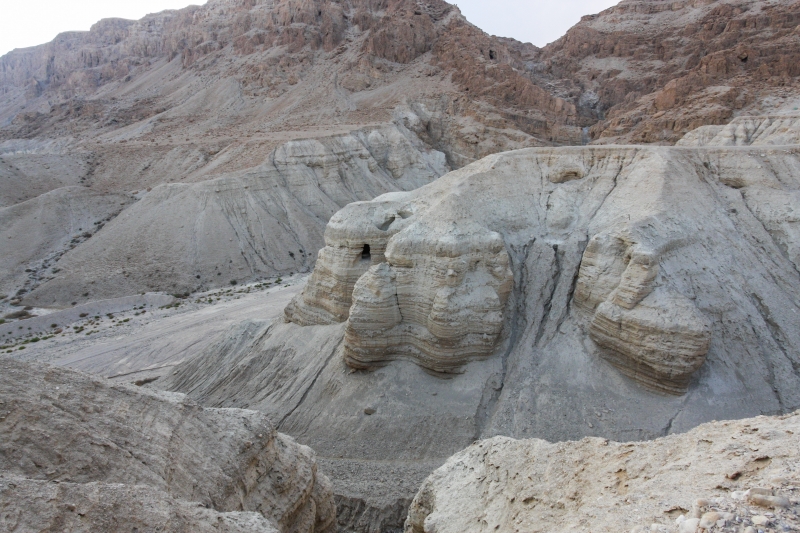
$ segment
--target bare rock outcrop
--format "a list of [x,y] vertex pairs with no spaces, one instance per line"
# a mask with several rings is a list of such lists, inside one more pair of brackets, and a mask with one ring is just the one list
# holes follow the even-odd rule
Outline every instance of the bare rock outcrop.
[[90,533],[99,531],[140,530],[163,531],[173,533],[277,533],[281,531],[263,515],[253,512],[219,512],[199,504],[178,499],[163,491],[144,485],[129,485],[118,483],[78,483],[35,480],[0,473],[0,525],[7,531],[54,533],[68,531],[72,533]]
[[380,200],[373,204],[353,204],[337,214],[331,222],[312,280],[286,311],[287,319],[304,325],[347,321],[344,348],[345,361],[353,368],[368,369],[398,358],[409,359],[434,372],[454,372],[471,360],[492,355],[503,328],[505,307],[513,285],[513,275],[501,235],[476,225],[423,233],[412,215],[420,207],[406,201]]
[[335,515],[329,481],[317,471],[314,452],[277,432],[265,415],[252,411],[202,408],[181,395],[147,391],[127,386],[112,386],[100,379],[61,369],[0,359],[0,485],[0,523],[18,530],[57,531],[66,528],[77,531],[122,527],[167,527],[172,531],[212,531],[219,525],[226,531],[328,532]]
[[688,433],[641,443],[619,443],[596,438],[554,444],[541,440],[516,441],[502,436],[476,443],[452,457],[426,480],[411,506],[404,530],[408,533],[449,533],[503,531],[573,531],[585,529],[598,532],[643,531],[670,533],[743,530],[796,531],[800,526],[797,513],[800,507],[797,434],[800,429],[800,414],[704,424]]
[[[594,436],[629,441],[683,432],[707,421],[785,412],[800,408],[800,337],[796,326],[800,300],[795,215],[800,150],[796,145],[775,147],[576,147],[527,149],[494,155],[450,173],[415,191],[390,193],[372,201],[353,203],[332,217],[316,267],[303,292],[285,309],[286,320],[266,323],[254,320],[233,328],[195,358],[182,364],[156,385],[186,393],[207,405],[264,409],[288,433],[349,473],[358,465],[385,461],[403,470],[409,462],[435,464],[478,439],[498,435],[559,441]],[[354,523],[354,516],[383,516],[395,506],[376,496],[359,512],[350,507],[342,523]],[[344,502],[365,488],[355,475],[338,480],[337,496]],[[388,476],[373,480],[376,494],[398,494],[383,488],[393,483]]]
[[725,125],[733,118],[747,114],[787,114],[798,108],[799,44],[800,3],[795,0],[773,2],[744,0],[705,1],[685,0],[625,0],[596,15],[587,15],[562,38],[542,49],[529,53],[537,76],[550,80],[559,88],[555,94],[572,94],[580,113],[595,116],[598,121],[589,129],[593,140],[606,143],[674,143],[686,133],[704,125]]
[[[620,371],[654,388],[677,393],[685,391],[693,373],[701,367],[709,349],[712,331],[710,322],[690,299],[671,289],[656,286],[659,270],[658,257],[670,248],[680,248],[684,235],[657,244],[643,234],[637,238],[629,235],[605,234],[595,235],[586,247],[577,280],[575,294],[575,304],[593,314],[589,329],[590,336],[598,345],[610,349],[605,355]],[[640,242],[631,242],[632,237]]]
[[724,126],[704,126],[690,132],[675,144],[681,146],[753,146],[776,145],[793,145],[800,144],[800,116],[794,115],[787,116],[749,116],[739,117]]
[[[416,152],[443,154],[446,170],[461,168],[487,155],[525,147],[614,142],[674,143],[693,127],[724,124],[747,113],[785,115],[799,106],[795,56],[799,12],[797,0],[693,2],[625,0],[612,9],[585,18],[563,38],[544,48],[488,35],[469,23],[455,6],[441,0],[354,1],[346,4],[329,0],[212,0],[204,5],[149,15],[139,21],[103,20],[86,32],[64,33],[48,44],[11,52],[0,58],[0,205],[10,206],[64,186],[82,186],[103,194],[154,193],[91,247],[81,242],[64,258],[61,277],[28,300],[29,304],[55,306],[157,290],[182,293],[311,268],[328,217],[348,203],[426,183],[441,173],[420,167]],[[272,175],[274,169],[280,176],[258,195],[242,194],[220,205],[206,201],[209,190],[244,187],[239,178]],[[302,173],[321,172],[330,183],[285,177],[294,171],[280,167],[281,152],[305,152],[287,165]],[[393,128],[416,137],[412,151],[402,154]],[[368,148],[369,172],[346,161],[365,157],[362,144]],[[207,237],[201,227],[207,218],[224,231]],[[100,271],[115,273],[101,286],[89,286]],[[143,247],[142,235],[175,235]],[[362,139],[378,130],[385,132],[385,140]],[[29,291],[35,287],[16,285],[6,292]],[[374,174],[391,174],[390,187]],[[173,220],[161,215],[166,209],[181,215]],[[300,159],[322,157],[308,166]],[[220,248],[234,242],[233,254]]]
[[[352,204],[336,215],[329,225],[317,269],[303,293],[286,310],[287,319],[301,325],[346,323],[343,351],[344,361],[355,369],[367,369],[399,357],[411,359],[429,370],[440,372],[457,371],[470,359],[490,356],[497,349],[507,320],[506,305],[515,280],[510,265],[506,224],[516,229],[541,225],[532,214],[511,220],[501,207],[485,206],[498,222],[494,227],[480,224],[484,213],[458,193],[435,199],[421,192],[380,197],[375,202]],[[587,316],[588,336],[601,348],[600,353],[625,374],[654,389],[677,394],[685,392],[694,374],[704,363],[712,343],[713,323],[696,304],[696,290],[688,292],[669,280],[672,267],[661,265],[690,251],[696,240],[692,233],[705,224],[698,215],[672,209],[673,195],[665,185],[671,172],[692,173],[690,159],[711,154],[688,152],[640,152],[633,150],[620,161],[609,153],[594,152],[589,168],[623,164],[617,172],[638,176],[651,171],[654,175],[644,179],[654,191],[623,193],[627,218],[596,225],[586,220],[595,233],[587,241],[575,279],[574,302]],[[576,213],[564,194],[578,182],[587,180],[587,159],[558,156],[534,156],[549,186],[527,194],[548,194],[547,233],[549,239],[576,232]],[[749,187],[742,198],[793,264],[796,260],[795,216],[791,211],[794,185],[787,191],[773,179],[771,187]],[[774,209],[774,193],[788,198],[785,209]],[[457,191],[470,191],[469,181],[456,186]],[[781,164],[791,168],[796,162],[792,158]],[[735,151],[726,156],[737,160]],[[482,166],[493,164],[489,158]]]

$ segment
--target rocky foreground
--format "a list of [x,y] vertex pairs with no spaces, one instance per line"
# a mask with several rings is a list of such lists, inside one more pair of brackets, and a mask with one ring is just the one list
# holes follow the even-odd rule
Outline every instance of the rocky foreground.
[[517,441],[503,436],[476,443],[451,458],[426,480],[412,505],[405,528],[406,533],[520,532],[683,532],[784,532],[800,530],[800,412],[790,415],[705,424],[689,432],[642,443],[619,443],[597,438],[553,444],[539,439]]
[[202,408],[181,395],[148,391],[131,386],[111,385],[102,379],[48,366],[0,359],[0,531],[53,532],[125,531],[310,533],[330,531],[335,515],[330,483],[317,469],[314,452],[277,432],[265,415],[253,411]]

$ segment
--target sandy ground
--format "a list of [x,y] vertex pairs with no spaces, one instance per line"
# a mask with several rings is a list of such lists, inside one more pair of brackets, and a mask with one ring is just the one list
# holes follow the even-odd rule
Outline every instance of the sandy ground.
[[62,333],[34,343],[18,344],[3,351],[2,355],[29,361],[38,361],[101,375],[117,381],[149,381],[166,373],[170,368],[195,355],[212,342],[216,336],[238,321],[249,319],[269,320],[280,316],[284,308],[305,283],[306,276],[297,276],[268,284],[259,283],[216,290],[193,295],[178,306],[141,314],[134,310],[116,314],[111,318],[104,316],[97,320],[90,316],[83,321],[65,329]]

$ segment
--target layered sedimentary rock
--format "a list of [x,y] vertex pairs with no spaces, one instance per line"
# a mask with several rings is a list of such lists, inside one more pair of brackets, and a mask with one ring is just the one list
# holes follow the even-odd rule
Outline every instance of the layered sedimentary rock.
[[[795,216],[800,150],[797,146],[719,147],[653,147],[627,146],[519,150],[491,156],[409,193],[394,193],[348,206],[332,218],[318,265],[303,292],[286,310],[287,322],[252,321],[230,330],[202,353],[156,384],[216,406],[259,407],[281,422],[279,428],[316,449],[342,473],[336,489],[342,501],[374,482],[377,494],[390,494],[391,476],[366,482],[355,474],[378,460],[406,470],[408,461],[435,464],[477,439],[500,435],[568,440],[595,435],[627,442],[686,431],[703,422],[800,408],[800,337],[796,326],[800,299]],[[392,506],[383,497],[369,496],[364,516],[381,516]],[[420,333],[438,336],[436,346],[424,345]],[[360,512],[348,507],[345,523]]]
[[252,411],[202,408],[181,395],[149,392],[126,386],[112,386],[100,379],[66,370],[2,359],[0,363],[0,490],[0,523],[9,528],[38,531],[116,529],[120,527],[167,528],[171,531],[252,531],[315,532],[328,531],[335,515],[329,481],[317,469],[313,451],[278,433],[265,415]]
[[351,205],[336,215],[329,225],[325,247],[321,252],[314,275],[304,291],[287,309],[287,319],[304,325],[347,321],[344,348],[345,361],[353,368],[366,369],[400,358],[409,359],[434,372],[454,372],[470,360],[488,356],[494,351],[502,332],[505,307],[514,281],[501,235],[475,224],[422,233],[413,215],[418,206],[403,200],[380,199],[375,203]]
[[563,37],[543,49],[529,52],[535,77],[549,79],[557,88],[554,92],[577,104],[578,113],[595,117],[597,121],[590,129],[590,137],[599,142],[674,143],[686,133],[703,125],[722,125],[743,114],[786,114],[798,109],[800,33],[796,30],[800,19],[800,4],[795,0],[773,2],[745,0],[706,1],[684,0],[626,0],[596,15],[587,15]]
[[[327,176],[345,189],[305,182],[297,192],[295,180],[280,178],[270,192],[251,197],[247,191],[221,206],[203,200],[220,178],[236,189],[239,177],[263,175],[265,165],[299,139],[310,142],[300,152],[334,152],[315,162],[347,159],[340,149],[362,158],[361,142],[340,142],[368,131],[400,128],[421,142],[413,151],[443,153],[447,169],[457,169],[489,154],[525,147],[617,141],[673,143],[693,127],[725,123],[748,112],[787,114],[798,107],[797,63],[789,51],[797,49],[797,1],[651,2],[628,0],[605,12],[585,18],[562,39],[542,49],[508,39],[489,36],[465,20],[456,7],[442,1],[375,2],[214,0],[204,5],[150,15],[139,21],[103,20],[87,32],[67,32],[46,45],[11,52],[0,59],[0,205],[10,206],[64,186],[82,186],[102,194],[137,194],[137,199],[165,185],[205,184],[191,193],[162,190],[149,200],[163,200],[156,210],[148,201],[121,220],[100,248],[79,243],[62,268],[63,277],[27,303],[52,306],[159,290],[178,293],[308,269],[322,244],[322,227],[332,213],[347,204],[391,190],[404,190],[428,182],[430,175],[405,157],[385,159],[382,141],[364,140],[381,172],[407,176],[394,187],[375,187],[370,174],[343,164]],[[200,227],[207,218],[223,229],[219,238],[197,229],[188,232],[188,219]],[[89,286],[100,269],[115,273],[105,286]],[[6,292],[31,291],[36,285],[16,281]],[[176,235],[147,247],[140,242],[162,234]],[[181,214],[180,222],[160,216],[166,210]],[[235,242],[233,253],[220,247]],[[46,253],[30,259],[42,264]]]
[[785,116],[745,116],[737,118],[723,126],[704,126],[692,131],[681,139],[676,145],[683,146],[752,146],[775,145],[795,145],[800,143],[800,115],[787,115]]
[[156,290],[180,295],[209,287],[305,270],[313,264],[315,251],[321,247],[323,227],[331,215],[350,202],[369,199],[389,191],[414,189],[435,179],[448,170],[443,153],[427,148],[413,133],[398,125],[362,129],[343,136],[288,142],[274,151],[264,162],[248,170],[198,183],[164,185],[138,194],[139,201],[106,225],[92,239],[66,254],[58,263],[56,272],[26,298],[26,302],[38,306],[61,307],[80,302]]
[[685,244],[687,236],[676,231],[670,239],[659,235],[650,226],[636,229],[652,230],[595,235],[586,247],[577,280],[574,303],[593,314],[589,330],[591,338],[600,346],[608,349],[607,358],[624,373],[654,388],[679,393],[685,391],[692,374],[703,365],[711,340],[711,324],[691,300],[673,289],[655,286],[659,272],[659,259],[662,254]]
[[[569,319],[587,354],[607,360],[623,374],[649,389],[681,395],[690,389],[708,358],[740,357],[756,347],[735,331],[749,323],[732,319],[740,313],[756,312],[785,359],[788,383],[796,379],[792,334],[775,320],[777,313],[792,322],[798,247],[795,217],[797,150],[744,151],[724,148],[654,149],[625,148],[522,151],[491,157],[447,176],[446,180],[410,193],[396,193],[348,206],[332,218],[316,268],[305,289],[285,311],[288,320],[304,327],[345,323],[341,354],[344,363],[355,369],[372,369],[395,359],[406,359],[435,372],[458,372],[473,359],[520,351],[525,342],[556,342],[555,332]],[[756,270],[778,283],[746,289]],[[709,270],[731,282],[722,290],[709,280]],[[747,242],[752,237],[772,251],[766,257]],[[780,405],[791,405],[795,394],[785,389]],[[709,211],[706,204],[722,201],[726,207]],[[732,304],[744,298],[755,307]],[[777,266],[781,275],[765,274]]]
[[797,512],[800,508],[797,465],[800,455],[796,440],[800,425],[800,413],[787,416],[705,424],[688,433],[641,443],[619,443],[595,438],[552,444],[542,440],[517,441],[503,436],[476,443],[452,457],[426,480],[411,506],[405,526],[406,533],[449,533],[501,531],[573,531],[585,529],[593,531],[675,532],[755,530],[794,531],[800,528]]

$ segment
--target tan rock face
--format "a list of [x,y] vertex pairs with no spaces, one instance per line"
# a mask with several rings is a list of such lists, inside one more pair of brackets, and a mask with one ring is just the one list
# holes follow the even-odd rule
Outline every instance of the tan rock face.
[[[146,527],[167,526],[190,532],[193,523],[203,532],[214,526],[210,521],[219,521],[230,531],[241,531],[252,525],[256,531],[317,532],[329,530],[335,515],[329,481],[317,472],[314,452],[278,432],[265,416],[254,411],[204,409],[180,395],[146,392],[134,387],[112,386],[99,379],[61,369],[3,359],[0,363],[0,505],[0,524],[31,529],[50,520],[74,523],[77,515],[85,517],[77,531],[110,525],[111,521],[104,513],[114,501],[121,508],[114,513],[122,524],[127,518]],[[214,510],[209,512],[185,511],[199,505]],[[154,506],[153,510],[141,510],[140,506]]]
[[794,145],[800,143],[800,116],[794,115],[787,116],[748,116],[736,118],[724,126],[705,126],[692,131],[681,139],[676,145],[683,146],[752,146],[775,145]]
[[[495,176],[500,159],[490,158],[450,175],[456,193],[440,196],[419,192],[390,194],[373,201],[350,205],[333,217],[326,232],[326,243],[307,287],[286,310],[287,319],[301,325],[346,323],[342,353],[345,362],[355,369],[373,368],[394,359],[409,359],[434,372],[455,372],[468,361],[494,354],[511,319],[506,306],[514,285],[522,283],[511,270],[507,235],[522,232],[545,233],[540,239],[565,239],[586,223],[590,234],[575,275],[574,304],[598,355],[639,384],[659,392],[682,395],[705,362],[714,338],[714,324],[707,312],[697,305],[697,289],[687,291],[688,272],[682,273],[681,257],[697,254],[698,236],[706,233],[707,215],[684,208],[677,193],[695,173],[714,169],[722,186],[746,189],[741,198],[791,265],[797,261],[793,178],[751,158],[711,150],[629,151],[532,152],[533,161],[509,160],[509,166],[541,184],[526,192],[547,205],[543,214],[519,203],[521,199],[492,195],[497,203],[463,201],[483,175]],[[603,202],[600,175],[626,183]],[[771,164],[791,168],[797,163],[792,158]],[[602,204],[601,218],[585,219]],[[749,167],[761,169],[761,175],[748,172]],[[491,184],[511,196],[512,190]]]
[[521,441],[500,437],[477,443],[452,457],[426,480],[411,506],[405,526],[406,533],[440,533],[506,531],[576,531],[584,528],[604,532],[623,531],[676,533],[756,527],[761,530],[767,524],[775,530],[792,531],[800,527],[797,517],[799,502],[796,435],[800,428],[800,413],[781,417],[761,417],[732,422],[716,422],[700,426],[688,433],[640,443],[619,443],[597,438],[554,444],[538,439]]
[[[711,335],[711,324],[689,298],[667,288],[655,286],[659,273],[658,250],[639,243],[632,243],[620,235],[599,234],[592,238],[586,248],[576,284],[575,301],[578,306],[593,314],[589,330],[590,337],[600,346],[609,350],[603,355],[625,374],[654,389],[680,394],[685,391],[692,374],[702,366],[710,345]],[[673,249],[680,246],[680,240],[661,244],[661,249]]]
[[287,319],[300,325],[328,324],[347,321],[344,347],[346,363],[354,368],[368,369],[398,358],[410,359],[433,372],[454,372],[468,361],[490,355],[498,342],[503,327],[505,306],[513,284],[513,276],[501,236],[477,225],[452,229],[444,233],[428,232],[415,223],[414,213],[417,208],[413,203],[378,198],[375,202],[354,204],[335,215],[326,232],[326,246],[320,253],[315,270],[307,286],[286,310]]
[[509,258],[500,235],[477,226],[459,229],[444,234],[430,233],[420,239],[419,229],[412,226],[390,239],[386,254],[386,263],[372,268],[356,283],[353,293],[353,301],[345,332],[344,361],[353,368],[367,369],[398,358],[409,359],[434,372],[454,372],[471,360],[487,357],[493,353],[503,328],[505,307],[513,284],[513,275],[509,267]]

